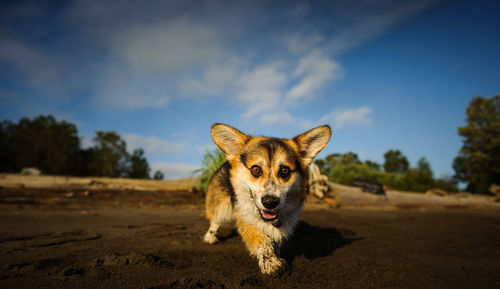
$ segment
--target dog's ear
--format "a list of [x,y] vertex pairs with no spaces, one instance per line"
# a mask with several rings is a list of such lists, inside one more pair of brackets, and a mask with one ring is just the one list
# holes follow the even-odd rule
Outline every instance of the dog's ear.
[[316,155],[326,146],[330,139],[331,135],[331,130],[328,125],[324,125],[312,129],[292,139],[299,146],[299,153],[301,160],[302,165],[305,167],[309,166]]
[[240,154],[244,146],[248,141],[251,138],[240,131],[230,126],[223,124],[217,123],[213,125],[212,124],[211,133],[212,138],[218,147],[225,153],[229,161]]

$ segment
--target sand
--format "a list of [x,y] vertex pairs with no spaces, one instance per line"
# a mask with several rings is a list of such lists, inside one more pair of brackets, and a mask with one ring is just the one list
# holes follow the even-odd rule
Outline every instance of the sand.
[[286,243],[282,253],[290,264],[290,270],[279,277],[267,277],[260,273],[255,259],[249,256],[232,223],[222,228],[222,241],[216,245],[203,244],[202,237],[209,224],[203,216],[203,207],[194,192],[150,189],[140,191],[118,188],[98,191],[57,189],[27,187],[15,189],[2,185],[0,209],[0,288],[500,288],[500,211],[497,206],[402,206],[345,206],[332,210],[326,203],[313,199],[309,201],[293,238]]

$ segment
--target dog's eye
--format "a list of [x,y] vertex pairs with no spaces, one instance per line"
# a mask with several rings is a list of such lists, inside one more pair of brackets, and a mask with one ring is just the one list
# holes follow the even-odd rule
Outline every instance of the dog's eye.
[[282,168],[281,166],[278,174],[279,176],[280,177],[284,179],[287,179],[290,175],[291,170],[290,169],[290,168],[286,166],[282,166]]
[[250,170],[253,176],[256,177],[260,177],[262,173],[261,167],[260,167],[256,165],[252,166]]

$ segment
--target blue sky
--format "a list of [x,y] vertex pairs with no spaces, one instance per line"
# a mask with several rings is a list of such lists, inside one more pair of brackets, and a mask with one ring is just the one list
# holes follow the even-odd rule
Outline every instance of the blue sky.
[[400,149],[414,166],[419,158],[427,157],[437,177],[453,174],[451,164],[462,144],[456,128],[464,123],[466,105],[475,95],[490,96],[500,93],[500,22],[498,18],[500,6],[496,1],[347,1],[116,1],[3,1],[0,8],[0,117],[16,121],[23,117],[51,114],[76,124],[84,145],[89,146],[96,130],[114,130],[121,134],[130,150],[142,146],[153,169],[162,169],[168,179],[185,176],[200,165],[202,152],[214,147],[209,134],[211,124],[222,121],[250,134],[289,138],[320,124],[331,124],[334,136],[319,158],[331,153],[355,151],[362,160],[370,159],[383,163],[383,154],[390,149]]

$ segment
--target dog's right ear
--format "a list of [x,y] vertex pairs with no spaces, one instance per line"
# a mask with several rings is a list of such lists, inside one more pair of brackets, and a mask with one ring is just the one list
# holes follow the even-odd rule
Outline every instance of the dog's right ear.
[[218,147],[225,153],[228,160],[232,160],[234,157],[239,156],[244,146],[248,141],[251,138],[240,131],[230,126],[221,123],[217,123],[211,126],[211,134],[212,138]]

